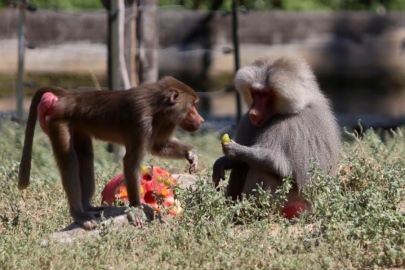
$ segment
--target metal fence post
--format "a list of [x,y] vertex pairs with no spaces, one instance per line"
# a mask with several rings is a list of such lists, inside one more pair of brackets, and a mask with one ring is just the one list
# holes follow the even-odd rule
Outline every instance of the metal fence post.
[[[119,47],[119,27],[118,12],[126,12],[119,9],[117,0],[110,0],[108,8],[108,66],[109,88],[111,90],[120,90],[121,88],[120,70],[119,63],[120,48]],[[115,154],[115,160],[118,161],[124,156],[124,148],[117,145],[109,144],[108,150]]]
[[[239,49],[238,28],[238,0],[233,0],[232,3],[232,34],[234,49],[234,54],[235,74],[239,70],[240,66]],[[239,122],[240,121],[242,112],[241,111],[241,100],[240,95],[238,91],[236,91],[236,97],[237,117],[237,122]]]
[[19,6],[19,15],[18,38],[18,66],[17,89],[17,119],[20,123],[23,119],[23,92],[24,70],[24,63],[25,41],[25,20],[26,4],[27,4],[25,0],[21,0]]

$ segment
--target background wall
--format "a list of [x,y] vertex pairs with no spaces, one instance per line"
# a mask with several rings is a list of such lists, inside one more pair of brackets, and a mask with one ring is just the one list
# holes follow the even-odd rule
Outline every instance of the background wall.
[[[336,111],[343,113],[362,114],[376,114],[388,116],[403,116],[405,112],[405,54],[403,50],[405,42],[405,16],[398,12],[381,14],[362,12],[252,12],[240,15],[239,26],[241,58],[241,66],[245,65],[262,55],[278,56],[283,55],[295,55],[305,58],[313,68],[318,77],[322,88],[333,101]],[[96,82],[106,87],[107,50],[106,46],[107,34],[107,17],[104,11],[88,13],[63,13],[42,10],[27,14],[27,46],[33,48],[26,51],[26,84],[28,93],[43,84],[56,84],[66,88],[93,87]],[[215,91],[232,84],[233,68],[233,54],[224,54],[224,49],[231,48],[231,18],[222,12],[215,13],[211,20],[206,20],[208,13],[201,11],[189,11],[173,12],[165,11],[159,13],[159,23],[160,27],[159,70],[161,76],[169,74],[178,77],[199,91]],[[18,12],[14,10],[0,10],[0,96],[8,98],[13,96],[13,82],[17,69],[17,32]],[[233,93],[209,100],[206,107],[214,113],[223,115],[234,114]],[[0,109],[8,109],[0,103]]]

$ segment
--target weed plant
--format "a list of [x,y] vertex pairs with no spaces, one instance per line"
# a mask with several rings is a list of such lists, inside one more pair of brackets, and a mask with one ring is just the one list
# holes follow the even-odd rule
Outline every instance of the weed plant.
[[[51,150],[48,138],[38,129],[35,136],[30,187],[20,193],[17,187],[18,168],[22,147],[24,127],[3,118],[0,122],[0,269],[206,269],[347,269],[405,267],[405,218],[404,214],[405,172],[405,141],[401,131],[377,133],[372,130],[359,134],[346,132],[338,175],[328,176],[317,168],[316,161],[312,162],[311,170],[312,180],[304,195],[313,202],[314,210],[291,223],[279,215],[277,208],[284,200],[293,180],[288,177],[271,202],[269,193],[257,187],[257,198],[243,198],[235,203],[223,196],[226,182],[221,182],[219,191],[215,189],[211,181],[212,163],[221,156],[220,133],[190,135],[178,133],[181,140],[194,145],[199,153],[200,163],[196,184],[189,188],[176,188],[177,195],[185,211],[183,215],[173,219],[166,225],[155,223],[148,224],[145,229],[116,231],[110,226],[100,227],[100,238],[94,239],[78,240],[70,244],[51,243],[41,247],[41,239],[49,237],[72,222]],[[101,190],[111,178],[122,171],[122,165],[115,163],[112,155],[106,151],[105,143],[95,143],[95,165],[97,186],[94,203],[99,205]],[[187,161],[170,161],[148,156],[145,163],[161,166],[169,166],[187,169]]]

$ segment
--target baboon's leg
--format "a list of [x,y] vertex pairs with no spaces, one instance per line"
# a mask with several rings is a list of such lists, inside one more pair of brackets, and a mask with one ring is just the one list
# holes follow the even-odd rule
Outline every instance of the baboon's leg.
[[250,169],[246,177],[246,179],[245,184],[243,189],[243,193],[247,194],[251,194],[256,193],[252,191],[258,189],[258,185],[260,185],[263,190],[268,190],[269,188],[274,196],[276,189],[282,184],[280,177],[271,173],[255,169]]
[[[131,141],[127,139],[126,148],[126,153],[123,160],[124,169],[124,173],[127,189],[130,206],[136,207],[140,207],[142,205],[141,202],[140,192],[141,184],[140,176],[141,170],[141,163],[145,152],[143,147],[144,143],[140,141],[136,142],[136,140]],[[128,213],[128,218],[134,225],[139,226],[143,226],[145,221],[145,215],[142,210],[138,210],[134,212]]]
[[240,168],[233,168],[229,178],[228,188],[227,186],[226,196],[231,196],[233,200],[235,200],[239,197],[240,198],[243,191],[244,186],[247,179],[247,175],[249,170],[248,168],[244,168],[238,169]]
[[91,203],[94,193],[95,189],[94,168],[94,156],[93,152],[92,139],[89,135],[77,132],[74,132],[74,146],[78,161],[80,182],[81,186],[82,196],[82,203],[84,211],[98,211],[106,208],[104,207],[93,207]]
[[92,229],[98,225],[93,214],[85,212],[83,207],[82,198],[82,190],[79,175],[79,170],[78,159],[74,147],[74,138],[71,123],[61,120],[51,120],[47,122],[47,126],[55,158],[57,162],[62,180],[62,183],[68,199],[71,214],[74,220],[85,228],[88,229]]

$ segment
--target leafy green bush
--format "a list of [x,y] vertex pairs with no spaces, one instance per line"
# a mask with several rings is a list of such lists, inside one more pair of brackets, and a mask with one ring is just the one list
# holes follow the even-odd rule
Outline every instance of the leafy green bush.
[[313,200],[316,211],[308,218],[307,222],[320,221],[319,233],[327,242],[355,241],[364,251],[364,255],[373,254],[364,258],[367,264],[388,265],[402,264],[405,254],[405,237],[404,230],[405,220],[404,209],[399,209],[399,205],[405,198],[405,166],[404,158],[405,140],[400,130],[396,133],[392,131],[392,136],[383,135],[387,142],[383,143],[382,139],[373,130],[369,130],[361,137],[351,134],[354,138],[355,143],[346,146],[342,161],[340,174],[335,177],[324,176],[321,172],[314,167],[313,177],[319,181],[312,181],[306,193]]
[[[271,194],[257,187],[258,196],[254,198],[244,198],[237,203],[223,196],[226,181],[220,184],[220,191],[216,190],[211,182],[212,164],[221,154],[219,133],[192,135],[177,133],[181,139],[196,146],[200,159],[198,179],[194,186],[186,189],[178,188],[177,195],[185,211],[183,215],[173,219],[166,226],[156,223],[149,224],[146,229],[117,231],[108,226],[100,228],[100,238],[81,240],[68,245],[52,244],[41,248],[40,240],[63,228],[71,222],[66,201],[47,137],[37,129],[34,146],[31,185],[21,193],[17,188],[17,178],[24,128],[8,120],[1,120],[0,125],[0,235],[0,265],[5,269],[35,269],[39,268],[60,269],[84,268],[113,269],[133,268],[140,269],[158,268],[163,269],[253,269],[351,269],[385,267],[405,267],[405,219],[404,215],[405,169],[404,159],[405,141],[401,131],[378,134],[371,129],[360,136],[347,132],[339,173],[335,176],[327,176],[313,164],[311,173],[313,180],[305,193],[306,197],[313,202],[314,210],[291,223],[278,214],[277,205],[283,202],[292,180],[287,178],[273,200],[269,200]],[[112,155],[106,152],[104,143],[97,143],[95,147],[97,188],[94,203],[99,204],[101,191],[107,181],[122,170],[121,164],[114,163]],[[145,163],[183,168],[187,169],[187,161],[170,161],[148,156]]]

